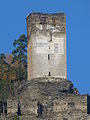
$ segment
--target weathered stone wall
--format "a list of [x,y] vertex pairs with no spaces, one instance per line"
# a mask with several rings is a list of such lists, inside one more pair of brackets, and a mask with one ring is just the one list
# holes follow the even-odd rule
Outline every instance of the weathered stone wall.
[[[86,120],[88,115],[87,114],[87,95],[80,95],[73,86],[73,84],[69,81],[64,80],[66,79],[54,78],[37,78],[29,81],[25,84],[24,84],[18,89],[19,95],[19,99],[21,112],[22,116],[22,120]],[[42,107],[42,114],[39,118],[38,108],[38,104],[39,102]],[[12,105],[12,108],[10,109],[14,110],[14,114],[12,111],[11,115],[13,115],[17,114],[16,108],[15,110],[13,109],[17,107]],[[12,101],[14,105],[15,105],[14,101]],[[18,100],[15,101],[17,101],[16,104],[18,103]],[[11,118],[13,118],[12,116]],[[10,117],[9,118],[10,120]]]
[[7,112],[8,116],[13,116],[17,114],[18,102],[17,96],[16,98],[11,98],[7,100]]
[[42,77],[56,77],[67,78],[66,61],[66,17],[64,13],[52,14],[47,14],[31,13],[27,18],[27,23],[28,41],[28,51],[27,49],[28,57],[28,80],[29,80],[33,78]]
[[57,112],[62,112],[66,110],[70,111],[68,110],[74,110],[75,109],[80,110],[84,112],[87,112],[87,96],[82,95],[84,96],[77,95],[65,94],[63,95],[61,95],[63,96],[59,98],[59,97],[54,100],[54,111]]

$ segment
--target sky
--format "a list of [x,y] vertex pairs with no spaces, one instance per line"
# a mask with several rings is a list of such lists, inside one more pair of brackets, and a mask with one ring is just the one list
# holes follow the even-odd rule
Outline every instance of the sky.
[[13,49],[13,41],[18,38],[21,34],[25,34],[27,35],[26,21],[26,17],[29,13],[33,12],[52,13],[64,12],[66,15],[66,22],[67,42],[67,79],[73,82],[74,86],[78,88],[78,89],[81,94],[90,94],[90,76],[89,78],[90,72],[90,0],[0,0],[0,53],[3,53],[10,54]]

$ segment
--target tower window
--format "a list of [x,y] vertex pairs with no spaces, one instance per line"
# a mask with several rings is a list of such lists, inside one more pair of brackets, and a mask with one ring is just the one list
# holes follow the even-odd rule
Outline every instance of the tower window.
[[48,60],[50,60],[50,54],[48,54]]
[[51,76],[51,73],[49,71],[49,76]]
[[21,116],[21,112],[20,105],[18,102],[18,108],[17,115],[20,116]]

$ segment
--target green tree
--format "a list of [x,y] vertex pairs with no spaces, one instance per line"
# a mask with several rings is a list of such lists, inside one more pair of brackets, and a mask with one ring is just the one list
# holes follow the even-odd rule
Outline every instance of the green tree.
[[24,34],[22,35],[16,40],[14,40],[13,45],[15,48],[12,52],[13,56],[13,64],[15,65],[16,69],[16,76],[18,80],[26,80],[27,78],[27,38]]
[[10,94],[8,93],[13,94],[14,92],[14,88],[13,90],[14,87],[12,83],[12,80],[16,79],[15,78],[16,72],[14,68],[15,67],[13,67],[9,64],[6,62],[6,58],[5,54],[0,54],[0,98],[2,99],[6,98],[5,99],[7,98],[7,93]]
[[0,78],[0,99],[2,100],[6,100],[7,98],[7,86],[5,81]]
[[0,99],[5,100],[6,98],[6,93],[7,95],[6,90],[7,92],[6,88],[7,86],[5,81],[4,80],[4,75],[8,68],[8,66],[5,61],[5,57],[6,59],[5,54],[1,53],[0,56]]
[[0,56],[0,78],[3,79],[4,79],[5,75],[5,74],[8,70],[9,72],[10,66],[5,60],[6,56],[5,58],[5,54],[1,53]]
[[13,120],[22,120],[20,116],[14,116]]
[[0,56],[0,98],[3,99],[5,98],[6,100],[7,94],[8,94],[12,95],[14,92],[14,80],[26,80],[27,78],[27,38],[24,34],[22,35],[16,40],[14,40],[13,45],[15,48],[12,52],[12,60],[10,60],[14,62],[8,62],[7,58],[6,60],[7,56],[6,58],[5,54],[1,53]]

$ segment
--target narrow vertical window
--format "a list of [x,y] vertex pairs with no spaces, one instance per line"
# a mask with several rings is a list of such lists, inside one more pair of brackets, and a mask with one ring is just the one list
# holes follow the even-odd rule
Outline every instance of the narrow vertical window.
[[51,76],[51,73],[49,71],[49,76]]
[[50,31],[50,41],[48,42],[52,42],[52,33]]
[[39,101],[37,104],[38,108],[37,113],[38,111],[38,118],[42,117],[42,113],[43,109],[42,105]]
[[21,114],[20,103],[18,101],[18,108],[17,115],[20,116],[21,116]]
[[48,54],[48,60],[50,60],[50,54]]

